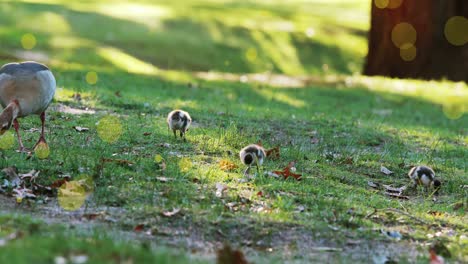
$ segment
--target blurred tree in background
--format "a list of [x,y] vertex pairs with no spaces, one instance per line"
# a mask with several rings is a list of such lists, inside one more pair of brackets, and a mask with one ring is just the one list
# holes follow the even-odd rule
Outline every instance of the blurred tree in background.
[[380,75],[392,77],[407,78],[437,79],[444,78],[456,81],[468,81],[468,0],[424,0],[420,1],[390,0],[373,0],[371,11],[371,25],[369,33],[368,45],[369,49],[364,69],[364,75]]

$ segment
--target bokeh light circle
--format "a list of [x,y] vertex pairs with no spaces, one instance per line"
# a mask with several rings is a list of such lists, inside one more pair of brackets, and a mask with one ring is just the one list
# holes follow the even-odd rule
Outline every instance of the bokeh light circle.
[[384,9],[386,8],[395,9],[401,6],[403,0],[374,0],[374,3],[377,8]]
[[157,154],[156,156],[155,154],[154,161],[156,163],[161,163],[163,161],[163,157],[159,154]]
[[411,44],[407,45],[403,45],[401,49],[400,47],[400,58],[401,56],[402,60],[407,61],[407,62],[412,61],[416,58],[417,52],[417,50],[415,46]]
[[15,140],[14,134],[12,131],[8,130],[2,135],[0,135],[0,149],[2,150],[6,150],[12,148],[14,144]]
[[415,43],[417,38],[417,33],[415,29],[411,24],[404,22],[398,24],[394,26],[391,33],[391,37],[392,41],[397,48],[401,48],[405,45],[406,45],[410,44],[414,46]]
[[34,153],[36,157],[40,159],[44,159],[48,158],[50,154],[50,150],[48,144],[45,142],[40,142],[34,149]]
[[463,104],[455,103],[448,103],[443,105],[443,109],[442,109],[445,116],[450,119],[458,119],[463,116],[467,109],[466,110]]
[[383,9],[386,8],[389,4],[389,0],[374,0],[374,4],[375,4],[377,8]]
[[446,23],[444,28],[444,32],[445,36],[449,43],[456,46],[460,46],[465,45],[468,41],[468,19],[462,16],[454,16],[449,19]]
[[179,162],[179,168],[181,172],[187,172],[191,169],[193,165],[192,161],[188,158],[181,158]]
[[70,211],[74,211],[79,209],[84,203],[86,199],[87,195],[86,189],[84,185],[79,181],[69,181],[71,182],[66,182],[59,188],[58,193],[58,202],[61,207],[66,210]]
[[24,34],[21,39],[21,44],[23,48],[28,50],[33,49],[36,45],[37,42],[35,37],[33,34],[27,33],[28,34]]
[[96,72],[92,71],[91,71],[87,73],[85,78],[87,83],[92,85],[96,84],[98,80],[98,76]]
[[110,115],[109,115],[100,119],[97,124],[97,128],[98,136],[104,141],[108,143],[113,143],[119,139],[122,133],[123,128],[121,123],[118,117]]

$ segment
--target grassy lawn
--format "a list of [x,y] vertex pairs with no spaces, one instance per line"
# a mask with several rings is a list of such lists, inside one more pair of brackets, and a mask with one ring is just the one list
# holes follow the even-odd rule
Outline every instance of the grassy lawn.
[[[0,168],[16,166],[19,172],[41,171],[36,181],[47,186],[66,174],[75,180],[87,178],[92,186],[86,204],[75,211],[64,210],[55,197],[16,202],[14,198],[1,195],[0,240],[7,241],[0,248],[0,263],[49,263],[57,257],[87,256],[90,263],[213,263],[217,249],[228,243],[244,252],[248,260],[256,263],[369,262],[390,259],[400,262],[428,262],[428,246],[437,241],[449,248],[451,261],[467,262],[468,154],[468,88],[466,84],[441,81],[394,80],[359,76],[366,50],[369,0],[297,1],[208,1],[91,1],[31,0],[27,1],[3,1],[0,5],[0,63],[30,59],[45,62],[54,72],[58,86],[54,103],[49,107],[46,139],[51,149],[47,160],[16,153],[16,144],[0,151]],[[368,186],[368,181],[400,187],[409,183],[407,172],[413,165],[425,164],[434,168],[444,187],[436,197],[422,188],[404,191],[407,199],[392,198]],[[280,145],[280,158],[267,160],[256,177],[246,182],[237,152],[244,146],[261,140],[266,149]],[[177,107],[188,111],[194,120],[186,142],[173,138],[165,123],[166,114]],[[38,137],[39,117],[20,119],[25,146],[32,146]],[[293,159],[303,180],[273,178],[266,173],[284,168]],[[34,35],[36,45],[30,50],[22,48],[21,39],[28,33]],[[227,172],[219,166],[221,159],[231,162],[238,167]],[[403,236],[400,240],[389,237],[381,232],[394,231]],[[390,176],[379,172],[382,165],[394,172]],[[109,116],[116,117],[108,127],[102,125]],[[110,135],[117,139],[111,143],[104,140]],[[76,126],[90,129],[79,133]],[[15,239],[5,239],[15,233]]]

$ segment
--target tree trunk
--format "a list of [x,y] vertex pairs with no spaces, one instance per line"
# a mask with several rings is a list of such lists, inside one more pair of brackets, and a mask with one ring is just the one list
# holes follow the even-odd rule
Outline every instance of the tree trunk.
[[[458,46],[450,43],[443,31],[447,21],[454,16],[462,16],[468,19],[468,0],[403,0],[398,8],[378,8],[373,0],[372,0],[371,17],[371,26],[369,35],[367,60],[363,71],[364,75],[379,75],[403,78],[434,79],[445,79],[468,82],[468,43]],[[399,52],[404,53],[410,44],[398,47],[392,40],[392,31],[396,25],[403,22],[411,24],[416,31],[417,37],[414,45],[416,52],[414,57],[403,59]],[[466,36],[468,28],[465,28],[462,33]],[[404,48],[401,52],[400,47]]]

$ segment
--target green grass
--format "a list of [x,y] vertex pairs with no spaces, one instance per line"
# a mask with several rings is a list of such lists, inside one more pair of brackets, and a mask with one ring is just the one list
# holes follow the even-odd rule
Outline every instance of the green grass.
[[[467,196],[467,116],[468,89],[465,84],[440,81],[397,80],[349,75],[360,71],[366,51],[366,32],[368,25],[368,1],[311,1],[296,1],[275,5],[270,2],[188,1],[177,3],[134,1],[129,3],[54,1],[15,1],[0,3],[0,63],[25,59],[20,40],[24,33],[33,33],[38,41],[31,55],[45,56],[59,83],[55,101],[48,112],[47,139],[52,153],[44,160],[16,153],[14,147],[1,151],[0,168],[16,165],[20,172],[40,170],[39,183],[53,183],[60,175],[69,174],[75,179],[85,176],[92,178],[95,186],[88,205],[90,212],[115,207],[123,209],[108,228],[109,238],[95,235],[104,227],[94,223],[46,227],[35,219],[13,224],[10,216],[4,216],[0,226],[2,236],[9,234],[9,230],[28,230],[33,222],[41,231],[31,232],[1,248],[3,256],[25,263],[31,261],[30,256],[17,254],[19,248],[41,253],[40,261],[49,262],[56,256],[78,252],[87,254],[93,262],[111,261],[115,251],[138,262],[161,261],[175,253],[164,247],[176,245],[181,251],[191,250],[193,255],[210,256],[225,242],[241,248],[254,263],[329,261],[371,261],[378,251],[400,261],[427,261],[427,244],[436,240],[427,236],[442,231],[440,238],[451,250],[453,260],[466,261],[466,241],[460,236],[468,230],[466,222]],[[297,160],[297,170],[304,175],[302,181],[276,179],[261,175],[248,182],[241,181],[243,169],[236,154],[242,147],[259,140],[268,148],[279,145],[281,149],[280,160],[266,160],[262,172],[282,169],[289,161]],[[367,186],[369,180],[400,187],[409,183],[406,172],[417,163],[433,166],[444,187],[434,203],[430,194],[421,189],[407,191],[410,200],[391,199]],[[183,108],[191,113],[194,123],[185,143],[167,131],[165,117],[173,108]],[[262,73],[267,78],[279,74],[320,76],[299,87],[293,84],[271,85],[267,82],[238,82],[242,74]],[[97,134],[97,122],[109,114],[118,116],[123,131],[115,143],[106,143]],[[38,117],[20,119],[25,144],[31,147],[39,134],[28,129],[40,126]],[[34,202],[17,204],[23,213],[32,213],[34,218],[44,218],[43,204]],[[129,239],[111,234],[131,231],[140,223],[154,235]],[[74,115],[59,111],[59,105],[96,110],[95,114]],[[425,225],[401,214],[382,211],[367,217],[375,209],[398,208],[430,224]],[[404,236],[401,242],[391,241],[380,234],[379,228],[400,231]],[[240,166],[232,172],[222,171],[217,163],[224,158]],[[341,252],[311,252],[311,248],[321,246],[343,248]],[[85,82],[85,74],[96,70],[99,78],[95,86]],[[223,199],[215,196],[217,182],[227,185],[228,189]],[[129,160],[133,165],[101,163],[101,158]],[[163,217],[160,212],[181,208],[181,212],[173,217]],[[381,164],[395,172],[390,177],[379,172]],[[166,170],[153,160],[157,154],[164,158]],[[212,71],[214,79],[200,78],[199,72]],[[50,233],[69,242],[58,244],[57,239],[47,238]],[[76,132],[74,126],[89,127],[89,132]],[[156,180],[161,175],[174,180],[166,182]],[[361,241],[360,246],[350,246],[349,240]],[[101,245],[102,254],[87,240]],[[314,28],[314,36],[307,37],[307,28]],[[143,243],[148,243],[156,250],[148,251]],[[144,245],[127,247],[135,240]],[[7,207],[1,211],[8,215],[13,211]],[[63,212],[59,210],[52,217],[60,218]],[[429,211],[441,212],[440,216],[432,216]],[[78,92],[82,100],[71,98]],[[188,262],[188,257],[180,257],[180,262]],[[454,236],[444,235],[452,229]],[[224,73],[234,73],[229,79]],[[89,234],[80,229],[92,229]],[[138,14],[127,10],[141,10]]]

